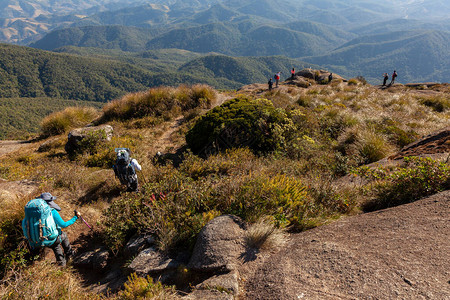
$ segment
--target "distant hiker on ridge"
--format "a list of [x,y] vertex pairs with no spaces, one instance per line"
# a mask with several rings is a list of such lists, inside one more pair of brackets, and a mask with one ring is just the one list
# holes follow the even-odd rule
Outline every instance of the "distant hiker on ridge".
[[269,91],[271,91],[273,87],[273,82],[271,77],[268,82],[268,87]]
[[383,86],[386,86],[387,81],[389,77],[388,73],[384,73],[383,76],[384,77],[383,82]]
[[291,73],[291,79],[294,79],[295,75],[295,70],[296,69],[292,68]]
[[276,82],[276,87],[278,87],[279,82],[281,75],[282,72],[277,72],[274,77],[274,78]]
[[333,73],[330,73],[328,77],[328,83],[332,83],[331,82],[333,78]]
[[142,168],[136,159],[132,159],[130,156],[130,149],[126,148],[116,148],[115,151],[117,153],[116,164],[112,166],[116,176],[122,184],[127,186],[127,191],[131,192],[138,192],[138,180],[136,170],[141,171]]
[[58,265],[65,266],[68,259],[74,255],[71,245],[66,233],[61,230],[75,223],[81,215],[76,210],[74,217],[68,221],[65,222],[58,212],[62,209],[53,201],[57,199],[49,193],[45,192],[35,199],[29,201],[25,207],[25,217],[22,222],[22,227],[24,235],[27,239],[31,248],[32,253],[37,252],[44,247],[48,247],[52,249],[56,258]]
[[397,76],[398,76],[396,71],[395,69],[392,75],[392,79],[389,85],[392,85],[394,82]]

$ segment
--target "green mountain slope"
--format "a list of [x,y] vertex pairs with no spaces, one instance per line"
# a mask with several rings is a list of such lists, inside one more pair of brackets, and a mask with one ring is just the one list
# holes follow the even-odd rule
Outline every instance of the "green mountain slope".
[[[65,48],[73,53],[83,54],[84,56],[51,52],[20,46],[0,44],[0,98],[27,97],[47,97],[105,102],[121,96],[126,93],[143,90],[160,85],[172,86],[183,84],[206,83],[216,88],[229,89],[235,89],[247,83],[261,80],[265,83],[266,77],[279,70],[287,72],[293,65],[300,65],[293,60],[281,57],[256,58],[252,61],[241,58],[236,59],[224,56],[220,63],[211,65],[209,55],[203,58],[206,63],[199,63],[197,54],[181,50],[158,50],[139,53],[126,53],[114,50]],[[220,76],[211,76],[206,69],[214,69]],[[191,64],[185,63],[194,58]]]
[[141,51],[145,50],[145,45],[155,34],[153,30],[135,27],[113,26],[86,26],[84,27],[76,27],[57,30],[53,31],[37,42],[30,44],[31,47],[47,50],[53,50],[65,46],[94,47],[108,49],[120,49],[126,51]]
[[450,82],[450,75],[448,71],[450,68],[450,33],[441,31],[405,31],[364,37],[356,39],[331,52],[327,55],[315,57],[303,58],[306,61],[321,65],[347,77],[362,75],[374,83],[381,81],[381,75],[385,72],[391,72],[395,69],[399,72],[398,82],[404,83],[414,81],[422,82],[427,81],[431,81]]
[[257,82],[265,82],[272,77],[275,72],[281,71],[288,76],[288,72],[293,67],[300,68],[304,67],[304,63],[291,59],[283,57],[232,57],[221,55],[209,55],[191,61],[179,68],[180,72],[185,72],[199,76],[205,76],[211,78],[226,78],[246,84],[249,84]]
[[0,44],[0,97],[40,97],[44,96],[71,99],[98,101],[104,102],[115,98],[127,92],[142,90],[151,85],[151,73],[143,69],[125,63],[60,54],[24,47]]
[[4,98],[0,99],[0,140],[5,139],[24,139],[39,132],[39,125],[43,118],[51,113],[62,110],[67,107],[74,106],[92,106],[98,108],[102,107],[102,103],[85,101],[50,98],[46,97],[44,98],[38,97],[40,98]]

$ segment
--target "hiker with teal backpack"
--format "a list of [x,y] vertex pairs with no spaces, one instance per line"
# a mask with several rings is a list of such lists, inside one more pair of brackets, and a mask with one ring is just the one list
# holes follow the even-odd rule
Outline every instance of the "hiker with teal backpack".
[[74,255],[73,251],[66,233],[61,230],[75,223],[81,215],[76,210],[74,217],[68,221],[64,221],[61,217],[59,213],[61,209],[54,201],[57,198],[53,196],[47,192],[42,194],[38,197],[28,202],[25,207],[25,217],[22,222],[22,227],[24,235],[28,241],[33,253],[45,247],[48,247],[52,249],[55,255],[58,265],[65,266],[68,259]]
[[113,164],[113,169],[116,176],[122,184],[127,186],[127,192],[138,192],[138,178],[135,170],[139,171],[143,170],[140,165],[136,159],[131,159],[130,148],[116,148],[115,151],[117,153],[116,162],[114,166]]

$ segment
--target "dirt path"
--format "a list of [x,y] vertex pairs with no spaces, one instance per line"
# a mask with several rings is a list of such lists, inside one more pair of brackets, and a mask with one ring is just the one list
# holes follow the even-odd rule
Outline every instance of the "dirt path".
[[1,157],[7,154],[15,151],[21,147],[23,146],[24,141],[10,140],[4,140],[0,141],[0,157]]
[[[167,128],[162,134],[155,142],[153,145],[154,152],[160,152],[164,153],[167,149],[172,148],[176,146],[173,141],[171,137],[180,127],[184,121],[184,117],[181,115],[174,120],[167,124]],[[220,92],[217,96],[216,102],[212,105],[211,109],[222,104],[227,100],[232,98],[232,95],[225,95]]]
[[409,204],[376,212],[351,217],[293,236],[286,248],[262,261],[251,262],[252,275],[247,278],[243,299],[450,299],[450,189],[431,197]]

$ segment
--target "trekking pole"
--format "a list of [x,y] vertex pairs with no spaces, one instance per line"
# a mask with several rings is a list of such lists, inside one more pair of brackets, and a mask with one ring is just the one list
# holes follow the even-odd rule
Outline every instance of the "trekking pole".
[[[81,219],[85,224],[88,228],[92,230],[92,228],[85,220],[80,214],[79,216]],[[77,210],[76,209],[75,211],[74,211],[77,216],[78,214]]]

